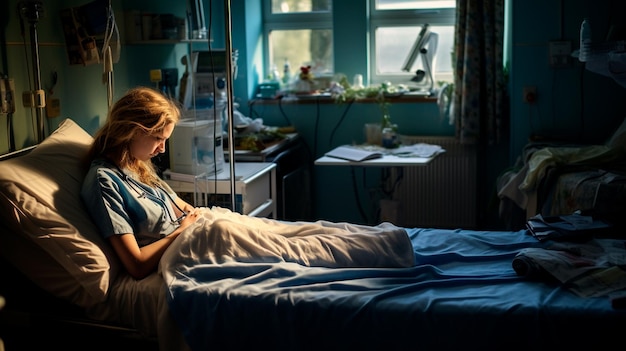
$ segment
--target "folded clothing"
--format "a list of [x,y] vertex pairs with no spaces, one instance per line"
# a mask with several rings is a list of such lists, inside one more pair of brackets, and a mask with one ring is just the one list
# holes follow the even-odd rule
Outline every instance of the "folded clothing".
[[547,278],[551,280],[556,279],[581,297],[603,296],[626,288],[626,271],[621,267],[626,267],[626,242],[622,240],[610,239],[592,239],[585,242],[578,243],[568,242],[548,242],[544,248],[527,248],[520,251],[513,259],[512,266],[518,275],[528,278]]

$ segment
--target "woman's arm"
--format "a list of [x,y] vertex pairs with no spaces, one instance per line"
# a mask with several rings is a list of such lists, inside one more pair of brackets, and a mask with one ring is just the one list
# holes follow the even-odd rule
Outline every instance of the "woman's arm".
[[188,214],[192,212],[195,208],[191,205],[179,197],[177,195],[174,199],[175,204],[174,209],[176,213],[176,216],[179,217],[183,214],[178,212],[180,212],[179,208],[183,210],[184,212]]
[[119,235],[112,235],[109,240],[121,261],[124,266],[131,276],[140,280],[156,270],[160,259],[165,251],[169,246],[181,232],[198,218],[198,214],[192,209],[174,232],[150,244],[140,247],[137,242],[135,237],[132,233]]

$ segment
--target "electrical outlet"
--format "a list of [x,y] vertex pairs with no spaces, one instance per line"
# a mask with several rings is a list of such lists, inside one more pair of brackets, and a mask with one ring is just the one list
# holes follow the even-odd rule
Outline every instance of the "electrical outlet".
[[551,67],[563,67],[567,66],[570,62],[570,55],[572,51],[572,46],[571,42],[567,41],[550,41],[549,44],[549,63]]
[[524,103],[530,104],[534,104],[536,102],[537,98],[537,91],[536,87],[532,86],[525,86],[523,89],[523,94],[522,98]]
[[52,118],[57,117],[61,115],[61,111],[60,100],[57,98],[48,97],[46,104],[46,114],[48,118]]

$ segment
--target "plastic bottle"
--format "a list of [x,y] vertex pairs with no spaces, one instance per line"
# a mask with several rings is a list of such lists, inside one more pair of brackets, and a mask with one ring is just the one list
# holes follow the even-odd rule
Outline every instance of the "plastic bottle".
[[284,67],[283,72],[283,83],[288,85],[291,79],[291,75],[290,64],[288,60],[289,59],[285,59]]
[[279,82],[281,78],[278,70],[276,64],[274,64],[272,65],[271,74],[271,81]]
[[580,32],[580,40],[579,59],[582,63],[588,61],[591,55],[591,46],[592,38],[591,25],[588,19],[585,17],[581,25]]

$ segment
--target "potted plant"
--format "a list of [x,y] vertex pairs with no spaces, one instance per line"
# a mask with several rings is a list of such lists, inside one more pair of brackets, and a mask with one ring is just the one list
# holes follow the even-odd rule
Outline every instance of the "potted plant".
[[[337,103],[342,103],[367,99],[373,99],[377,102],[381,112],[381,119],[379,124],[370,124],[366,125],[366,134],[372,133],[373,129],[377,129],[378,135],[382,136],[383,130],[388,129],[395,135],[397,129],[397,125],[393,124],[389,108],[391,104],[386,98],[391,95],[396,95],[401,91],[402,87],[397,87],[388,82],[385,82],[379,85],[373,85],[365,87],[354,87],[349,84],[345,76],[342,76],[337,82],[333,83],[330,90],[332,95]],[[380,145],[381,137],[373,136],[373,138],[368,138],[368,141],[376,140],[373,142]]]

